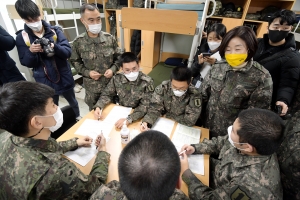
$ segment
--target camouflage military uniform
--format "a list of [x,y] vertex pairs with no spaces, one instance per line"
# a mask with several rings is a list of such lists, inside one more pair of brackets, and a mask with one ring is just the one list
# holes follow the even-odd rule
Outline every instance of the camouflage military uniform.
[[63,153],[77,148],[76,138],[67,141],[57,142],[52,138],[48,140],[37,140],[29,138],[19,137],[6,133],[0,135],[1,146],[0,144],[0,156],[1,162],[0,177],[1,181],[0,186],[0,199],[50,199],[86,199],[101,185],[106,181],[108,170],[109,154],[105,152],[99,152],[97,156],[90,175],[85,175],[72,163],[68,160],[62,157]]
[[281,173],[281,179],[283,186],[284,199],[291,200],[291,199],[296,200],[300,200],[300,109],[292,118],[286,126],[286,129],[284,135],[284,139],[278,151],[277,150],[278,160],[279,164]]
[[[104,185],[103,185],[91,196],[90,200],[128,200],[123,192],[120,187],[120,183],[117,181],[112,181]],[[172,195],[169,199],[170,200],[187,200],[189,199],[181,190],[175,189],[174,193]]]
[[193,145],[196,149],[195,154],[219,154],[218,160],[212,159],[215,166],[213,169],[211,166],[211,178],[214,180],[210,182],[211,187],[204,185],[189,169],[184,172],[182,176],[183,181],[188,185],[189,195],[189,199],[219,199],[225,200],[234,199],[247,200],[245,199],[264,200],[274,199],[282,200],[282,190],[280,180],[280,174],[276,154],[265,156],[261,155],[257,156],[250,156],[241,153],[229,143],[228,136],[220,136],[209,140],[205,139],[202,143]]
[[104,108],[108,104],[112,102],[112,97],[118,94],[119,100],[119,104],[126,107],[130,107],[134,108],[134,112],[128,116],[133,120],[131,121],[135,121],[143,117],[147,112],[152,94],[154,90],[153,82],[152,78],[146,75],[139,71],[139,75],[136,81],[130,81],[125,77],[123,73],[119,73],[114,76],[108,84],[104,91],[102,93],[99,100],[94,107]]
[[226,61],[219,61],[212,67],[210,72],[208,73],[200,87],[200,90],[202,95],[203,103],[207,102],[205,119],[203,119],[205,127],[210,129],[210,136],[215,137],[221,135],[226,135],[228,126],[232,125],[234,121],[237,117],[240,111],[248,108],[255,107],[264,109],[268,109],[270,106],[272,95],[272,78],[268,71],[256,62],[255,61],[251,61],[244,67],[238,70],[233,70],[233,68],[228,65]]
[[192,86],[189,86],[188,90],[184,95],[180,97],[176,97],[173,92],[171,85],[171,81],[163,81],[162,84],[156,87],[152,97],[148,111],[143,120],[143,122],[147,122],[149,124],[154,125],[159,116],[166,114],[166,117],[174,120],[184,125],[191,126],[195,125],[196,122],[200,115],[201,111],[201,96],[198,90]]
[[[111,69],[115,74],[119,69],[118,57],[120,54],[120,50],[114,37],[109,34],[105,32],[101,32],[97,38],[90,38],[86,32],[77,37],[74,41],[72,47],[72,54],[70,58],[70,61],[77,71],[77,72],[83,76],[83,81],[86,92],[85,101],[91,110],[93,106],[99,98],[102,91],[108,83],[110,79],[103,76],[107,69]],[[91,70],[93,70],[101,74],[102,76],[96,81],[91,78],[89,74]]]

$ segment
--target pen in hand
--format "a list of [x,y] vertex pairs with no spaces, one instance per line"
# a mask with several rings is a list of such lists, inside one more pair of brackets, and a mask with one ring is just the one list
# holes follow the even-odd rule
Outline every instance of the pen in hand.
[[102,114],[102,110],[101,108],[100,113],[98,116],[98,121],[99,121]]
[[185,150],[181,152],[180,151],[179,156],[186,152],[188,150]]
[[[99,136],[97,136],[96,141],[97,142],[99,138]],[[101,135],[103,135],[102,129],[101,131]],[[96,150],[98,147],[99,146],[96,146]]]

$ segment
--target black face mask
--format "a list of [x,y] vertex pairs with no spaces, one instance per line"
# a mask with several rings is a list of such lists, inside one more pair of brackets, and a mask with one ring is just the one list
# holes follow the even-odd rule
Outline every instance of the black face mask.
[[285,31],[273,30],[269,30],[269,39],[274,43],[276,43],[284,39],[288,36],[289,32],[290,31]]

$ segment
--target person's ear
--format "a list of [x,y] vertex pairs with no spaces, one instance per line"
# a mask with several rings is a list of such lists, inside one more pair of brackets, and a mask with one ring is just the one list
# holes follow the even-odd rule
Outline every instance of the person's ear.
[[251,144],[246,143],[248,144],[244,144],[244,146],[247,148],[243,148],[243,150],[249,153],[253,153],[257,150],[255,150],[255,146],[254,148]]
[[39,118],[35,116],[31,118],[30,122],[30,126],[31,126],[36,129],[41,129],[43,126],[41,119],[39,119]]

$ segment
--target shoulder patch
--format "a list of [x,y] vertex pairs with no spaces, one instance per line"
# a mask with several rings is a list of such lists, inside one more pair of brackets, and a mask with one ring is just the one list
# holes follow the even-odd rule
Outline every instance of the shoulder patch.
[[153,84],[151,84],[147,86],[148,90],[151,92],[155,91],[154,90],[154,88]]
[[201,105],[201,99],[200,98],[196,98],[195,100],[194,98],[194,103],[196,107],[200,107]]
[[242,187],[238,186],[237,186],[233,188],[232,189],[230,193],[230,199],[241,200],[249,200],[251,199],[250,195],[248,195],[246,191],[244,191]]

